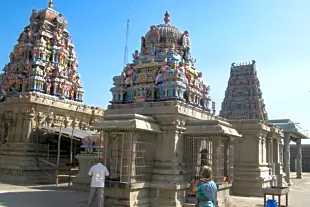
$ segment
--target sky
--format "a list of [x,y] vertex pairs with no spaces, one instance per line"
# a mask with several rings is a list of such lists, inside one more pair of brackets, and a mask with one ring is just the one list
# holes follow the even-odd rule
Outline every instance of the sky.
[[[309,82],[310,74],[310,12],[310,0],[226,0],[220,1],[210,0],[180,1],[172,0],[167,1],[161,0],[154,1],[136,0],[116,0],[112,1],[94,0],[89,1],[77,0],[54,0],[54,9],[63,14],[68,22],[68,29],[72,37],[78,57],[79,69],[85,89],[84,103],[106,108],[111,98],[110,90],[113,76],[120,74],[123,66],[126,26],[126,21],[130,15],[130,31],[128,42],[128,61],[132,61],[132,54],[135,49],[140,49],[140,38],[145,35],[151,26],[163,23],[164,14],[167,9],[170,13],[171,23],[182,31],[189,30],[192,48],[191,52],[193,57],[197,59],[196,65],[197,69],[203,72],[204,79],[211,87],[211,95],[216,104],[217,111],[219,112],[227,85],[231,63],[238,63],[256,61],[260,83],[268,114],[270,119],[288,118],[299,123],[304,129],[310,129],[310,122],[308,118],[310,114],[310,86]],[[32,9],[40,10],[47,8],[48,0],[12,0],[8,1],[0,1],[1,34],[0,66],[8,62],[10,53],[24,27],[28,24]]]

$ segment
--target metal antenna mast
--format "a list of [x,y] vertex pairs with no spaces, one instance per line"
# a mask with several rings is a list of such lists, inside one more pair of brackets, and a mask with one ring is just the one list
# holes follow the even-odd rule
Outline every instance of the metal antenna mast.
[[128,61],[128,39],[129,35],[130,19],[130,9],[129,7],[128,16],[126,30],[125,46],[124,57],[123,67],[125,68],[126,65]]

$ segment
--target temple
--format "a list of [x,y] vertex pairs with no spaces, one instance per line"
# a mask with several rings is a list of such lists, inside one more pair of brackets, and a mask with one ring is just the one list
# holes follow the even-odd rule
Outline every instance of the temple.
[[[164,16],[164,23],[156,26],[151,26],[148,32],[141,39],[141,50],[133,52],[133,61],[124,68],[119,75],[113,78],[112,97],[111,103],[108,107],[102,120],[96,121],[92,128],[100,131],[103,136],[104,150],[102,155],[112,174],[106,183],[105,192],[105,202],[107,206],[117,205],[126,206],[193,206],[196,198],[186,193],[191,182],[200,179],[201,166],[208,165],[212,167],[214,174],[214,179],[219,188],[218,198],[220,206],[231,206],[231,200],[229,194],[233,180],[233,144],[241,136],[226,120],[214,115],[215,108],[210,96],[210,88],[202,79],[202,74],[195,66],[196,61],[191,55],[192,47],[188,30],[183,32],[171,24],[170,16],[167,11]],[[89,181],[86,170],[83,170],[73,182],[73,187],[82,188],[88,185]],[[89,168],[93,158],[88,155],[79,155],[78,159],[83,169]]]
[[67,172],[68,164],[73,164],[77,150],[81,144],[81,138],[94,133],[86,131],[95,120],[103,115],[103,109],[83,104],[83,86],[77,69],[78,64],[74,50],[74,45],[70,39],[70,34],[66,29],[67,21],[62,14],[53,9],[53,0],[50,0],[47,8],[39,11],[33,10],[30,17],[30,22],[19,36],[18,41],[10,55],[9,63],[4,67],[0,82],[1,93],[0,110],[0,180],[8,182],[33,184],[38,183],[50,183],[54,178],[56,172]]
[[227,88],[225,93],[225,97],[222,103],[221,111],[219,115],[224,118],[231,119],[251,119],[268,120],[267,112],[266,111],[264,101],[262,97],[262,93],[260,87],[260,83],[257,76],[256,63],[253,59],[252,63],[244,63],[240,64],[232,63],[230,71],[230,75]]
[[22,92],[36,92],[74,101],[82,102],[84,91],[80,76],[77,70],[78,64],[70,34],[66,29],[67,21],[62,14],[53,9],[53,2],[50,1],[47,9],[39,11],[33,10],[30,18],[30,22],[19,36],[18,41],[10,55],[10,61],[5,66],[1,75],[0,86],[3,94],[10,95]]

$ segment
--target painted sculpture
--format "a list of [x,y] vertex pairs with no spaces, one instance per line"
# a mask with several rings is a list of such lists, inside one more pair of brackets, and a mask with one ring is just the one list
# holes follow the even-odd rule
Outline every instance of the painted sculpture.
[[78,71],[77,72],[78,63],[76,58],[76,54],[74,50],[74,45],[71,41],[69,32],[66,30],[67,22],[63,15],[53,9],[53,2],[49,1],[48,8],[41,11],[33,10],[30,19],[30,24],[24,28],[24,30],[19,37],[18,41],[10,55],[10,59],[9,63],[5,65],[1,79],[1,91],[8,94],[22,92],[37,92],[75,101],[82,102],[84,93],[83,88]]
[[202,79],[202,73],[197,71],[195,65],[195,61],[191,56],[191,48],[189,31],[182,32],[177,28],[170,24],[170,15],[166,11],[164,19],[165,23],[156,26],[152,26],[145,36],[141,38],[141,51],[136,50],[133,54],[133,62],[125,67],[121,75],[113,78],[114,87],[110,88],[113,96],[111,104],[123,104],[135,102],[152,101],[178,100],[183,101],[206,110],[211,111],[215,114],[215,104],[211,100],[209,95],[210,87],[206,85]]
[[230,76],[225,94],[225,97],[222,103],[222,107],[219,115],[224,118],[229,119],[249,119],[268,120],[268,118],[262,94],[260,87],[260,83],[257,76],[256,63],[253,59],[252,63],[246,63],[238,64],[232,63],[231,67]]

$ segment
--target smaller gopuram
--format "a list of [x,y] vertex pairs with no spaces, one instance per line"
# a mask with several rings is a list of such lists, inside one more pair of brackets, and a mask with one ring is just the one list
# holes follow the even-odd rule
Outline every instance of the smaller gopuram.
[[[10,55],[9,63],[5,65],[0,78],[1,97],[0,104],[0,180],[11,182],[28,183],[50,182],[54,179],[57,151],[57,136],[55,132],[65,134],[63,130],[72,131],[74,137],[74,131],[89,129],[91,124],[98,118],[103,116],[103,109],[86,105],[82,103],[84,90],[77,70],[78,64],[74,50],[74,45],[70,39],[70,34],[66,29],[67,21],[62,14],[53,9],[53,2],[50,0],[47,8],[39,11],[33,10],[30,17],[30,21],[19,36],[18,41]],[[69,139],[61,140],[60,163],[69,162],[68,143]]]
[[111,89],[112,95],[112,101],[105,113],[104,119],[95,123],[93,127],[104,134],[104,153],[103,157],[111,173],[110,179],[106,181],[105,192],[105,198],[106,206],[134,206],[169,207],[194,206],[194,199],[187,195],[187,191],[191,182],[199,180],[201,167],[205,165],[211,166],[214,174],[213,178],[218,186],[218,194],[219,206],[231,206],[230,189],[233,182],[233,167],[234,141],[242,136],[226,121],[214,115],[215,108],[210,96],[210,88],[202,79],[202,74],[195,66],[196,61],[191,55],[192,46],[190,40],[190,35],[188,31],[183,32],[170,23],[170,14],[166,12],[164,18],[164,23],[151,26],[148,32],[141,39],[141,50],[133,52],[133,62],[127,65],[119,75],[113,78],[114,85]]
[[257,74],[256,63],[254,60],[250,63],[236,64],[234,63],[231,65],[230,76],[219,116],[225,118],[243,135],[243,139],[235,143],[234,166],[234,180],[232,189],[233,195],[248,196],[262,196],[262,189],[271,185],[282,185],[283,176],[282,167],[282,163],[281,138],[283,135],[282,129],[272,124],[267,123],[268,118]]
[[224,118],[230,119],[241,120],[247,119],[268,120],[268,116],[266,110],[260,87],[260,83],[257,76],[256,65],[255,59],[252,63],[238,64],[232,63],[230,73],[230,75],[225,95],[219,115]]

